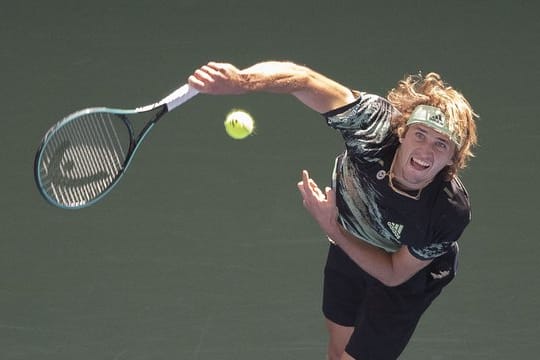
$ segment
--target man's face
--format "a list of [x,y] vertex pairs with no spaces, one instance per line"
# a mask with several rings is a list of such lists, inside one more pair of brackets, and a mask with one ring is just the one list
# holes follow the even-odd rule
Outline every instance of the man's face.
[[456,147],[454,143],[446,136],[425,125],[419,124],[413,124],[408,127],[405,134],[400,140],[401,144],[398,150],[393,169],[395,178],[404,189],[411,190],[415,190],[420,189],[427,185],[443,168],[453,163],[453,157]]

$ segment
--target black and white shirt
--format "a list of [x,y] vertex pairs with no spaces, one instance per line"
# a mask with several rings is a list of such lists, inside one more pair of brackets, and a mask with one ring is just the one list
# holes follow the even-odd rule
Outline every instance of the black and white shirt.
[[470,221],[470,206],[468,194],[460,180],[456,177],[446,182],[441,173],[427,186],[423,189],[418,200],[401,195],[390,188],[387,177],[395,153],[399,145],[397,135],[393,133],[390,121],[392,117],[400,113],[385,98],[371,94],[361,93],[359,98],[351,104],[324,114],[328,125],[341,132],[345,142],[346,151],[337,158],[333,176],[339,212],[339,220],[346,230],[360,239],[390,252],[395,252],[402,246],[407,246],[412,255],[422,260],[433,259],[446,253],[451,245],[458,240],[464,229]]

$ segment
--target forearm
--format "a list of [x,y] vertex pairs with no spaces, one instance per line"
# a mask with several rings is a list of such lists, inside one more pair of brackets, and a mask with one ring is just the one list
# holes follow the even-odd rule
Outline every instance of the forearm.
[[336,220],[331,222],[333,225],[326,227],[326,232],[331,240],[345,252],[355,263],[372,276],[388,286],[396,286],[405,282],[426,266],[433,260],[422,260],[413,256],[406,245],[402,245],[397,251],[391,253],[384,250],[355,237],[347,231]]
[[409,251],[407,246],[402,246],[395,252],[389,253],[382,249],[374,246],[352,235],[338,221],[338,209],[336,205],[336,191],[329,187],[325,188],[324,192],[318,187],[314,180],[310,178],[308,171],[302,170],[302,179],[297,185],[303,199],[303,204],[332,242],[338,246],[362,269],[383,283],[388,286],[396,286],[406,281],[416,273],[431,262],[431,260],[421,260],[413,256]]
[[286,93],[292,93],[305,89],[307,85],[310,71],[308,68],[289,62],[269,61],[267,62],[262,62],[240,70],[239,74],[242,81],[241,86],[246,92],[251,91]]
[[333,243],[340,248],[360,267],[369,274],[383,283],[388,286],[396,286],[408,279],[399,273],[394,265],[392,254],[370,244],[355,237],[349,233],[340,225],[336,223],[335,228],[328,236]]
[[357,238],[344,229],[342,225],[338,222],[338,210],[336,204],[335,190],[327,186],[323,192],[309,175],[308,171],[302,170],[302,179],[297,185],[303,199],[303,205],[311,214],[332,243],[339,247],[360,267],[365,271],[383,283],[389,285],[395,285],[401,278],[395,268],[392,255]]
[[354,101],[354,96],[350,89],[306,67],[289,62],[283,62],[271,61],[257,64],[240,71],[240,75],[243,83],[242,87],[247,91],[259,91],[279,93],[287,93],[294,96],[307,106],[321,113],[326,112]]

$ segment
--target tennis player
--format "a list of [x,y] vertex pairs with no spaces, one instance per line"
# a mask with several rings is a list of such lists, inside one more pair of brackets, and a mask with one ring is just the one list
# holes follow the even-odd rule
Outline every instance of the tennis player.
[[309,107],[323,115],[328,125],[341,133],[345,144],[343,153],[337,157],[333,173],[333,185],[322,190],[304,169],[298,186],[304,205],[320,226],[330,241],[324,280],[323,309],[329,334],[328,359],[396,359],[406,347],[422,314],[453,278],[456,272],[459,238],[470,220],[469,195],[456,173],[466,166],[476,142],[475,113],[463,95],[448,85],[435,73],[406,76],[385,97],[350,89],[306,67],[292,63],[271,61],[257,64],[242,70],[230,64],[211,62],[195,71],[189,78],[189,84],[204,94],[237,94],[260,91],[292,94]]

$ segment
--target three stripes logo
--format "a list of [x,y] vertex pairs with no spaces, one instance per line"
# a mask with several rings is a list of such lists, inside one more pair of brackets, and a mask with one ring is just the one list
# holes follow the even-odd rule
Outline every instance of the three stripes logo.
[[401,236],[402,231],[404,226],[400,224],[398,224],[391,222],[387,222],[387,224],[390,229],[396,238],[399,240]]
[[429,117],[429,121],[433,122],[439,125],[440,126],[444,126],[445,124],[445,119],[443,115],[439,113],[437,114],[435,114]]

